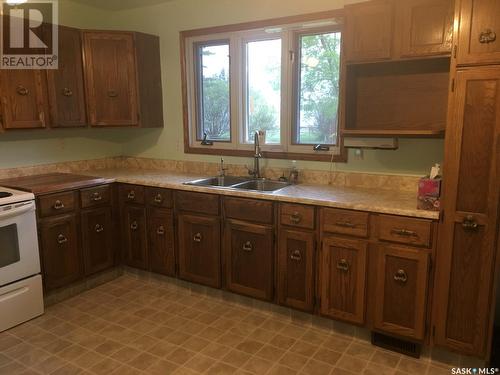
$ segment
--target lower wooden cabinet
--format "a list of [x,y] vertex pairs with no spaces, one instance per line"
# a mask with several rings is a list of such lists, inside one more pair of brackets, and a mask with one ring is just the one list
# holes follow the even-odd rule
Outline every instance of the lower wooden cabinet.
[[43,250],[41,253],[43,266],[44,284],[46,289],[52,289],[57,288],[78,280],[83,277],[82,257],[78,233],[78,223],[76,215],[72,214],[70,215],[60,216],[46,219],[41,223],[39,228],[40,238],[40,243]]
[[220,217],[184,214],[178,214],[178,221],[179,265],[179,277],[186,280],[195,282],[212,287],[217,288],[221,288],[221,270],[220,247]]
[[320,314],[327,316],[358,324],[363,324],[365,320],[365,288],[367,261],[367,252],[368,242],[361,240],[353,240],[329,236],[324,238],[321,251],[319,271],[320,273],[319,281],[320,289]]
[[81,215],[82,240],[84,259],[85,275],[90,275],[108,268],[112,267],[114,263],[113,227],[111,207],[107,207],[83,211]]
[[174,224],[173,211],[170,209],[163,209],[150,207],[147,211],[147,228],[148,236],[149,258],[149,266],[151,271],[169,276],[175,276],[174,232]]
[[271,301],[273,297],[274,273],[273,274],[274,252],[273,228],[269,226],[253,224],[231,220],[227,220],[225,225],[224,248],[226,271],[226,289],[252,297]]
[[315,267],[314,263],[315,245],[315,233],[281,228],[279,235],[278,258],[278,300],[280,304],[309,312],[312,312],[314,308],[314,283]]
[[374,327],[378,330],[413,339],[422,340],[425,335],[426,303],[427,296],[429,265],[429,253],[423,250],[385,245],[379,245],[377,251],[376,303],[374,309]]
[[125,259],[127,264],[133,267],[143,269],[148,269],[148,263],[147,238],[146,215],[146,210],[143,206],[133,205],[125,205],[123,210],[124,218],[124,224],[122,229],[123,241],[125,252]]

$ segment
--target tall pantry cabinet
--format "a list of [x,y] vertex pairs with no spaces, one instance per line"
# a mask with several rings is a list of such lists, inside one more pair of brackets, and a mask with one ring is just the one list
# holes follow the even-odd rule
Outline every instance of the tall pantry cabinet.
[[499,258],[497,252],[500,182],[500,40],[495,37],[500,31],[500,5],[499,1],[477,0],[456,0],[454,58],[452,64],[452,78],[446,134],[444,172],[443,205],[436,270],[432,336],[435,345],[443,346],[460,353],[485,359],[489,356],[495,299],[496,271]]

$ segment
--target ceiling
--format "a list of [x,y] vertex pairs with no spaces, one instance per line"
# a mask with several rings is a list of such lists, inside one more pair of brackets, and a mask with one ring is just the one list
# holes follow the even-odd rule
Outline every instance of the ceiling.
[[109,10],[121,10],[135,8],[139,7],[152,5],[169,2],[174,0],[103,0],[73,0],[73,1],[91,6]]

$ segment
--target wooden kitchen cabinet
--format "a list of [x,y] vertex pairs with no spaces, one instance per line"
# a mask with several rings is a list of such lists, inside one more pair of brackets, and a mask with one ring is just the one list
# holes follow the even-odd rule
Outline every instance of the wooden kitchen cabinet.
[[175,264],[174,241],[174,215],[171,209],[148,207],[147,212],[147,223],[149,254],[149,267],[151,271],[171,276],[175,276]]
[[40,242],[42,249],[43,279],[45,288],[48,290],[64,286],[83,278],[84,274],[81,249],[79,241],[77,217],[73,214],[68,215],[59,216],[46,219],[40,224],[39,229]]
[[113,242],[114,228],[112,218],[112,212],[111,207],[105,207],[103,208],[92,209],[83,211],[81,215],[82,220],[81,224],[82,232],[82,242],[84,258],[85,274],[87,276],[112,267],[114,263],[114,251]]
[[131,266],[137,268],[144,269],[148,269],[148,255],[146,211],[144,207],[132,204],[123,206],[123,213],[124,217],[122,229],[123,243],[125,254],[126,263]]
[[217,288],[221,288],[221,242],[220,233],[221,231],[220,218],[216,216],[208,216],[182,213],[178,215],[179,271],[179,277],[186,280],[195,282],[212,287]]
[[311,231],[302,231],[284,228],[280,228],[279,236],[278,259],[278,303],[291,307],[305,311],[312,312],[314,308],[315,254],[315,233]]
[[[443,222],[440,227],[435,284],[433,324],[435,328],[434,343],[470,355],[486,358],[493,316],[492,311],[495,264],[497,254],[496,239],[498,235],[500,143],[500,67],[482,67],[457,72],[450,122],[451,129],[448,133],[445,146],[443,205]],[[479,2],[473,4],[493,5],[494,2]]]
[[365,298],[367,262],[367,252],[368,242],[361,240],[346,239],[339,237],[328,236],[323,238],[321,252],[319,260],[319,266],[320,312],[322,315],[357,324],[363,324],[365,321]]
[[384,245],[379,245],[377,251],[377,269],[374,314],[374,328],[391,334],[416,340],[423,340],[425,336],[426,305],[429,269],[429,254],[424,250]]
[[51,127],[82,127],[87,126],[86,108],[83,71],[83,59],[82,52],[81,31],[77,29],[64,26],[58,26],[59,53],[58,58],[58,70],[47,70],[48,88],[50,112],[51,122],[50,120]]
[[459,65],[484,64],[496,64],[500,63],[500,3],[496,0],[461,0],[460,4],[460,28],[459,33],[457,62]]
[[232,220],[226,220],[224,240],[224,250],[226,270],[226,283],[227,289],[244,295],[269,301],[273,299],[274,273],[273,265],[274,261],[274,247],[273,228],[270,226],[254,224]]

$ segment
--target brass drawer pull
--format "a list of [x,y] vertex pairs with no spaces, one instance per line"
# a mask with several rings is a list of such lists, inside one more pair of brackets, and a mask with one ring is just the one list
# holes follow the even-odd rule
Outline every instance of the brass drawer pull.
[[101,201],[103,199],[101,195],[99,194],[101,193],[95,192],[92,196],[92,200],[96,202]]
[[199,243],[202,241],[202,234],[200,233],[196,233],[193,238],[193,241]]
[[159,204],[163,202],[163,198],[161,194],[157,194],[154,199],[155,204],[156,203],[160,203]]
[[296,211],[290,216],[290,221],[294,224],[299,224],[301,222],[302,218],[300,213]]
[[356,226],[356,225],[349,221],[339,221],[334,224],[337,226],[348,228],[355,228]]
[[248,241],[244,243],[243,248],[242,246],[243,251],[250,252],[253,250],[253,246],[251,242],[249,241]]
[[473,231],[477,230],[478,226],[479,226],[472,215],[468,215],[463,221],[462,224],[463,229],[467,231]]
[[137,221],[133,221],[130,226],[130,228],[132,231],[136,231],[138,229],[138,225]]
[[108,94],[107,92],[108,97],[113,98],[119,97],[118,96],[118,94],[116,90],[108,90]]
[[135,196],[135,192],[136,191],[132,190],[128,193],[127,197],[130,201],[131,200],[135,199],[136,195]]
[[397,282],[404,284],[406,283],[408,279],[407,274],[404,270],[400,269],[401,270],[398,270],[394,276],[394,280]]
[[63,202],[59,200],[56,200],[53,206],[53,207],[55,210],[59,210],[65,208],[65,206]]
[[68,242],[67,236],[66,238],[63,234],[59,234],[57,238],[58,245],[59,243],[60,245]]
[[294,250],[290,256],[290,259],[295,261],[300,262],[301,260],[302,259],[300,250]]
[[161,227],[158,227],[157,231],[157,235],[162,236],[165,234],[165,230],[164,226],[159,226]]
[[71,89],[67,88],[63,88],[62,93],[63,96],[69,97],[73,96],[73,91]]
[[97,224],[95,227],[95,229],[96,233],[100,233],[104,231],[104,226],[100,224]]
[[337,262],[337,264],[336,268],[344,272],[348,272],[349,270],[349,264],[346,259],[341,259],[341,260]]
[[416,232],[404,229],[392,229],[391,232],[393,234],[406,237],[418,237],[418,235]]
[[486,29],[485,31],[481,32],[479,38],[479,42],[482,44],[488,44],[496,41],[496,33],[490,29]]
[[22,96],[27,96],[29,94],[29,90],[25,87],[21,85],[18,85],[16,89],[17,94],[21,95]]

